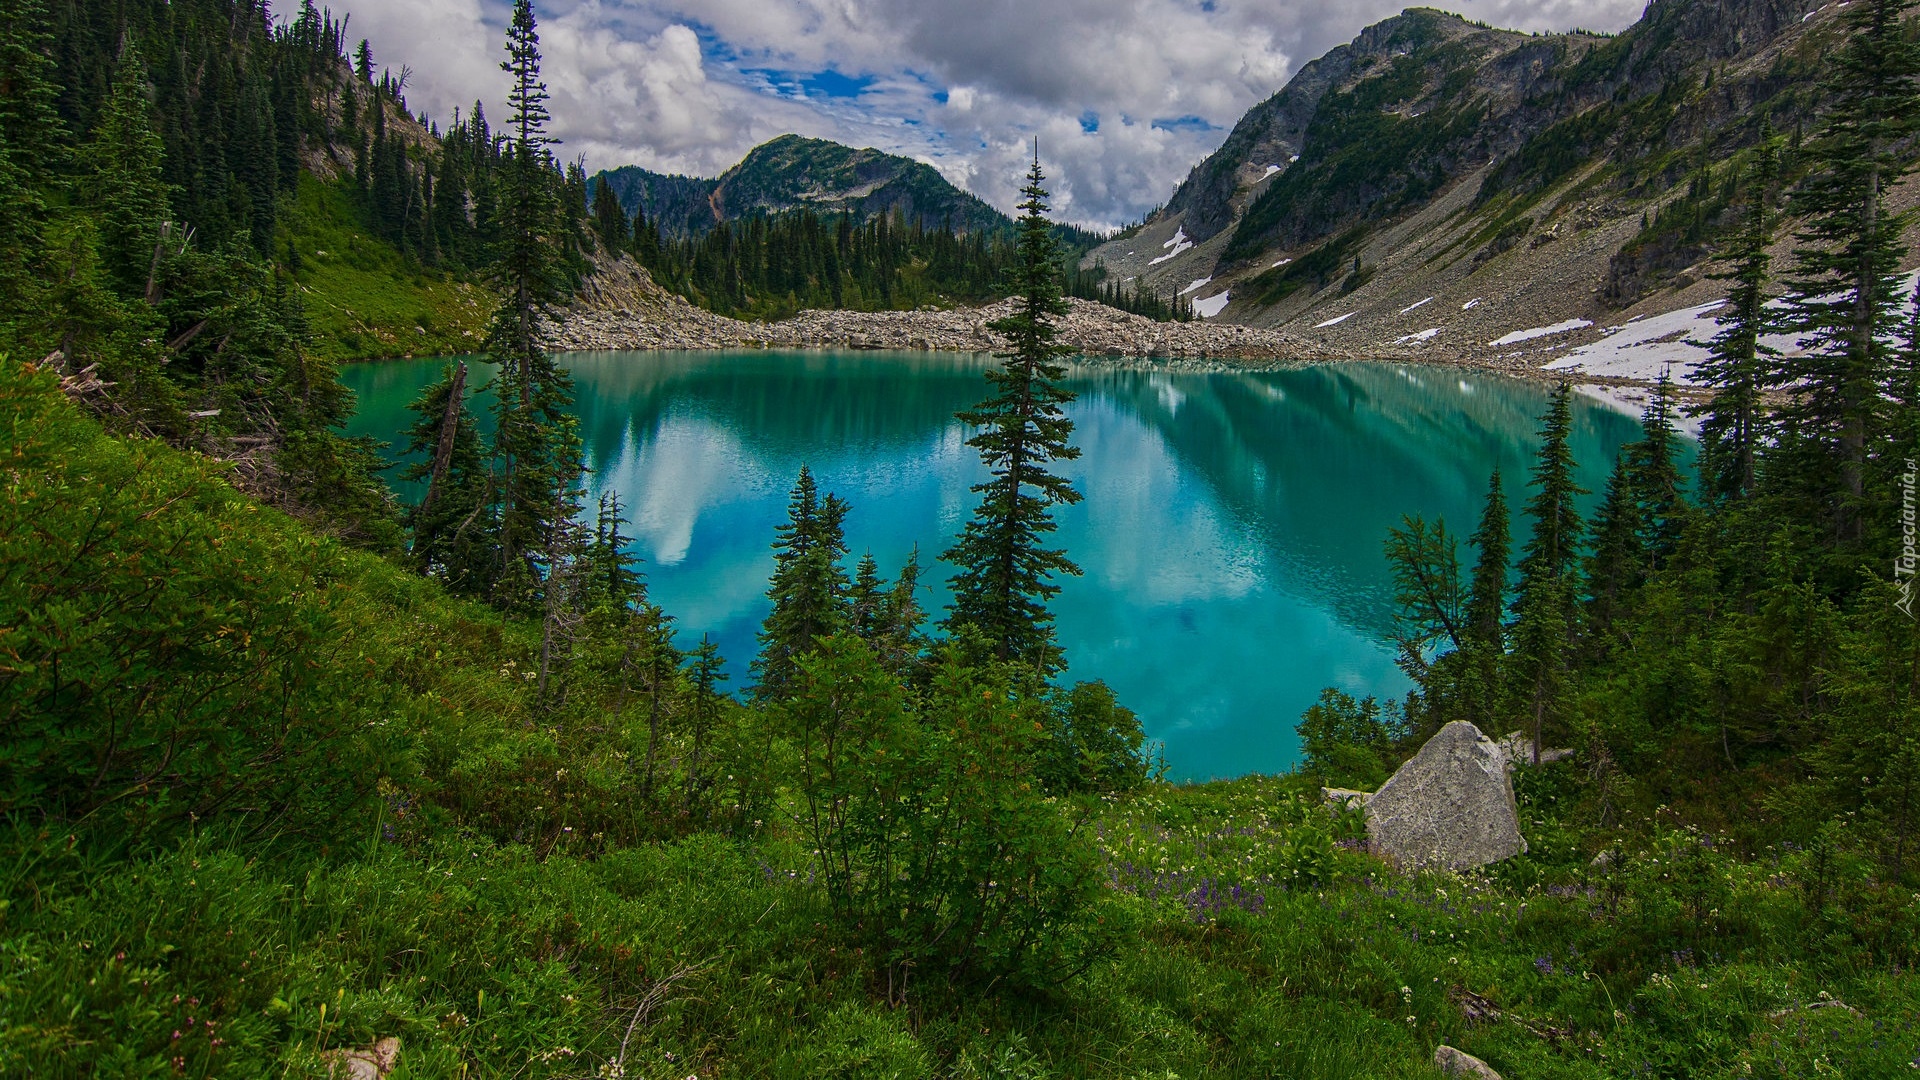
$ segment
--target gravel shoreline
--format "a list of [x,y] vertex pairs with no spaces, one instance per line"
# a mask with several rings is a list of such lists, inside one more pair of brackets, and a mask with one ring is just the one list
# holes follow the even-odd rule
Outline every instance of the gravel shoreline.
[[[807,310],[780,322],[743,321],[713,314],[657,286],[643,269],[623,260],[598,266],[574,304],[549,325],[549,343],[555,351],[794,349],[932,351],[980,354],[1006,351],[1007,342],[987,325],[1012,312],[1012,298],[986,307],[875,312]],[[1554,346],[1489,355],[1485,350],[1457,350],[1426,342],[1418,348],[1340,345],[1308,340],[1293,332],[1229,323],[1161,323],[1076,297],[1060,321],[1060,340],[1087,361],[1186,371],[1235,371],[1331,362],[1372,361],[1447,366],[1543,381],[1647,387],[1644,380],[1545,370],[1540,366],[1565,351]]]

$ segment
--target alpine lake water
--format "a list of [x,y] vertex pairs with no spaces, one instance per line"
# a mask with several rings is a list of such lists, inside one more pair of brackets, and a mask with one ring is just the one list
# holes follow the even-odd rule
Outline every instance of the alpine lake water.
[[[1172,780],[1199,780],[1287,770],[1299,757],[1294,724],[1327,685],[1387,699],[1409,685],[1394,663],[1392,585],[1381,544],[1407,513],[1443,519],[1462,540],[1463,573],[1490,474],[1497,466],[1518,519],[1548,388],[1538,383],[1437,367],[1368,362],[1213,374],[1087,362],[1068,369],[1080,458],[1062,467],[1085,500],[1057,511],[1057,540],[1084,573],[1064,580],[1053,610],[1069,666],[1065,681],[1105,679],[1160,745]],[[651,598],[676,618],[683,647],[709,633],[728,659],[733,689],[745,687],[772,566],[771,545],[800,465],[852,505],[845,531],[854,558],[870,550],[889,575],[918,547],[929,612],[941,613],[949,568],[938,561],[975,507],[969,487],[986,475],[954,414],[983,397],[989,357],[927,352],[578,352],[560,357],[573,376],[588,468],[589,507],[608,488],[620,493]],[[359,398],[348,433],[403,445],[410,401],[444,371],[445,358],[347,365],[341,377]],[[1635,418],[1576,394],[1573,445],[1590,515],[1617,453],[1641,432]],[[472,357],[469,386],[486,384],[494,371]]]

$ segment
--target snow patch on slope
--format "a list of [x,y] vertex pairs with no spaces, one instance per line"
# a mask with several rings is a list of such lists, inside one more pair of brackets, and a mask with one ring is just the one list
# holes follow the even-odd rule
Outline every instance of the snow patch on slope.
[[1225,307],[1229,301],[1230,291],[1225,291],[1216,296],[1194,301],[1192,307],[1195,313],[1204,318],[1212,318],[1218,315]]
[[1198,289],[1208,284],[1212,281],[1211,276],[1194,280],[1194,281],[1186,287],[1179,291],[1178,295],[1185,295]]
[[1578,319],[1571,319],[1553,325],[1514,331],[1490,342],[1489,346],[1503,346],[1568,332],[1593,325],[1592,320]]
[[1149,261],[1149,265],[1155,265],[1169,260],[1181,254],[1195,245],[1187,238],[1182,227],[1177,229],[1174,237],[1161,246],[1171,249],[1168,253],[1154,258]]

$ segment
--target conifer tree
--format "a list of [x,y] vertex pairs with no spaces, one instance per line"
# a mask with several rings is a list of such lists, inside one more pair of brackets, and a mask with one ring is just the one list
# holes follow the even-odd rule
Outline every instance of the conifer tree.
[[640,576],[632,569],[638,560],[625,550],[630,538],[623,534],[621,527],[630,522],[624,516],[618,491],[608,490],[601,495],[587,558],[594,580],[588,592],[592,600],[606,602],[619,609],[637,600],[644,600],[644,589]]
[[[501,367],[497,383],[495,452],[498,468],[500,576],[505,583],[534,573],[528,554],[561,516],[577,512],[577,482],[582,468],[575,420],[566,412],[572,401],[571,379],[547,351],[542,324],[546,312],[561,293],[558,210],[548,152],[546,86],[540,79],[539,39],[530,0],[517,0],[508,32],[505,70],[513,80],[509,95],[512,148],[503,168],[497,227],[500,238],[495,273],[504,299],[488,327],[487,354]],[[511,583],[501,598],[510,602],[520,586]]]
[[1682,491],[1683,484],[1677,459],[1679,437],[1673,425],[1672,383],[1664,371],[1641,418],[1643,436],[1625,450],[1630,492],[1634,502],[1637,549],[1644,562],[1643,574],[1650,575],[1664,567],[1677,551],[1690,509]]
[[1582,525],[1574,499],[1587,493],[1576,485],[1571,447],[1571,386],[1563,381],[1553,390],[1541,430],[1542,446],[1531,474],[1535,490],[1526,507],[1533,531],[1519,565],[1520,580],[1516,591],[1512,665],[1515,681],[1514,696],[1527,709],[1536,756],[1548,722],[1557,716],[1574,619],[1575,592],[1572,573],[1577,565]]
[[684,786],[683,811],[691,815],[701,795],[713,785],[714,777],[706,771],[711,741],[724,701],[718,685],[728,680],[717,644],[703,634],[700,644],[686,656],[688,681],[690,691],[687,711],[689,744]]
[[25,312],[28,294],[38,286],[33,270],[42,246],[42,231],[48,211],[46,196],[63,127],[55,110],[53,65],[47,54],[49,37],[46,13],[40,0],[19,0],[0,7],[0,307],[10,312]]
[[971,490],[983,497],[975,515],[944,558],[959,569],[950,583],[953,598],[945,625],[949,632],[975,631],[1001,660],[1016,661],[1049,676],[1063,667],[1047,604],[1060,590],[1053,577],[1080,573],[1063,551],[1043,546],[1055,527],[1051,507],[1077,503],[1082,496],[1048,467],[1080,455],[1069,441],[1074,426],[1062,409],[1075,395],[1059,385],[1066,372],[1058,360],[1072,351],[1058,342],[1055,321],[1069,310],[1060,292],[1057,247],[1046,214],[1049,208],[1037,148],[1020,204],[1017,257],[1013,274],[1017,302],[1012,314],[989,325],[1009,338],[1013,349],[999,369],[987,373],[991,396],[957,418],[979,430],[967,443],[977,449],[993,476]]
[[1588,492],[1576,485],[1571,447],[1571,385],[1562,381],[1553,390],[1540,433],[1542,445],[1531,473],[1530,485],[1536,490],[1524,509],[1533,523],[1533,533],[1525,547],[1519,569],[1521,577],[1519,589],[1523,594],[1539,583],[1566,578],[1577,563],[1582,523],[1574,500]]
[[1920,44],[1906,31],[1904,17],[1914,0],[1859,0],[1843,15],[1850,35],[1832,61],[1827,88],[1834,103],[1822,127],[1805,145],[1809,174],[1793,193],[1790,207],[1802,221],[1788,302],[1788,324],[1806,346],[1807,355],[1776,367],[1772,385],[1794,388],[1794,398],[1778,412],[1780,426],[1793,432],[1786,448],[1799,451],[1782,462],[1804,510],[1825,523],[1826,542],[1839,551],[1857,554],[1871,525],[1887,516],[1870,512],[1886,484],[1869,484],[1869,475],[1884,455],[1895,330],[1902,300],[1895,283],[1905,249],[1901,236],[1914,214],[1890,210],[1888,195],[1913,166],[1907,147],[1920,129]]
[[595,186],[592,207],[594,228],[603,251],[609,254],[616,254],[626,249],[630,240],[627,217],[610,183],[601,182]]
[[1741,228],[1731,237],[1721,257],[1726,269],[1712,276],[1732,283],[1724,312],[1717,318],[1721,329],[1709,345],[1709,356],[1694,367],[1693,381],[1714,389],[1712,400],[1690,409],[1690,414],[1702,417],[1700,469],[1706,499],[1738,500],[1752,491],[1756,478],[1756,462],[1767,416],[1760,397],[1775,350],[1761,343],[1760,338],[1772,331],[1775,320],[1767,308],[1775,220],[1768,201],[1779,174],[1778,141],[1765,128],[1746,182],[1748,202]]
[[154,245],[167,211],[167,197],[161,181],[163,144],[153,125],[146,69],[132,40],[128,41],[116,65],[113,89],[83,157],[91,170],[86,189],[101,210],[101,260],[116,291],[128,298],[144,297],[153,265]]
[[813,650],[818,639],[849,628],[848,596],[850,589],[841,561],[846,551],[843,526],[847,505],[832,494],[820,498],[811,470],[804,466],[790,495],[788,522],[779,527],[775,544],[775,565],[767,594],[773,605],[759,634],[760,653],[751,667],[757,683],[752,691],[758,700],[775,700],[784,694],[794,678],[797,660]]
[[1497,467],[1492,473],[1479,524],[1468,541],[1477,553],[1463,606],[1463,654],[1451,661],[1461,702],[1470,720],[1485,724],[1504,714],[1503,674],[1507,645],[1506,618],[1506,590],[1511,553],[1510,522],[1500,473]]
[[1609,478],[1602,505],[1593,523],[1593,550],[1586,563],[1586,587],[1590,627],[1596,632],[1605,633],[1625,608],[1627,595],[1644,580],[1646,565],[1641,510],[1636,501],[1630,466],[1625,453],[1617,458]]
[[848,593],[848,612],[850,627],[855,634],[870,643],[885,630],[885,602],[888,595],[885,582],[878,572],[878,563],[869,551],[859,561]]
[[1499,469],[1492,473],[1479,525],[1468,541],[1477,553],[1466,602],[1466,636],[1473,645],[1498,653],[1504,651],[1504,630],[1508,566],[1510,558],[1510,524]]

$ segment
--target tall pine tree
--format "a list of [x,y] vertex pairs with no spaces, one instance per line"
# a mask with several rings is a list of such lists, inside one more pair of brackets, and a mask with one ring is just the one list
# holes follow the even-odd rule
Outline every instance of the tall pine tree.
[[1920,128],[1920,43],[1908,34],[1903,19],[1914,0],[1859,0],[1844,14],[1850,35],[1832,62],[1827,88],[1834,102],[1822,128],[1805,146],[1809,175],[1792,194],[1791,209],[1802,221],[1788,304],[1788,324],[1806,347],[1806,356],[1777,366],[1772,384],[1793,390],[1793,399],[1777,413],[1781,429],[1792,432],[1779,471],[1804,511],[1824,524],[1825,542],[1845,557],[1859,558],[1870,531],[1889,517],[1872,511],[1892,485],[1869,483],[1869,474],[1887,464],[1888,406],[1900,304],[1897,275],[1905,249],[1901,236],[1914,213],[1892,211],[1889,194],[1912,167],[1909,145]]
[[790,496],[788,522],[779,528],[775,545],[775,565],[767,595],[773,603],[759,636],[761,651],[751,667],[757,683],[752,693],[762,701],[783,697],[795,677],[797,660],[813,650],[818,639],[850,628],[849,587],[842,561],[846,551],[843,528],[847,505],[831,493],[821,498],[810,469],[803,466]]
[[1047,604],[1060,590],[1053,577],[1080,573],[1062,550],[1043,546],[1055,527],[1051,507],[1077,503],[1082,496],[1048,466],[1079,457],[1069,440],[1074,426],[1062,409],[1075,395],[1059,385],[1066,371],[1058,360],[1072,351],[1058,342],[1055,320],[1069,310],[1060,293],[1058,251],[1046,214],[1049,206],[1037,149],[1023,192],[1013,283],[1017,292],[1014,313],[989,325],[1010,339],[1012,350],[1002,367],[987,374],[991,396],[957,417],[980,431],[967,442],[978,450],[993,476],[971,489],[983,498],[960,538],[943,557],[957,567],[946,626],[950,633],[976,632],[1002,661],[1017,661],[1050,676],[1063,666]]
[[1736,501],[1754,490],[1757,459],[1767,417],[1761,395],[1775,351],[1760,342],[1775,321],[1767,307],[1775,217],[1768,202],[1779,175],[1778,140],[1764,133],[1746,180],[1747,206],[1741,228],[1730,238],[1721,258],[1727,269],[1713,276],[1731,283],[1725,310],[1717,317],[1721,330],[1709,344],[1710,355],[1694,367],[1693,382],[1714,389],[1711,400],[1689,411],[1702,419],[1700,469],[1706,499]]
[[576,514],[581,460],[576,422],[567,412],[572,400],[571,379],[547,351],[542,321],[563,290],[559,242],[560,216],[549,152],[547,90],[540,77],[539,39],[530,0],[517,0],[507,34],[507,59],[501,66],[513,80],[509,95],[512,148],[503,168],[496,226],[500,237],[495,272],[503,300],[488,329],[487,352],[501,368],[497,383],[495,453],[497,457],[501,599],[513,604],[539,570],[531,554],[561,519]]
[[111,284],[127,298],[144,298],[154,262],[154,246],[167,212],[167,196],[162,183],[162,142],[154,128],[146,68],[133,41],[128,40],[116,65],[113,89],[82,157],[92,172],[84,186],[101,213],[100,253]]
[[1531,475],[1534,492],[1526,507],[1533,530],[1519,565],[1520,580],[1516,591],[1512,665],[1515,697],[1526,710],[1536,757],[1547,726],[1558,714],[1575,614],[1574,570],[1578,563],[1582,523],[1574,500],[1587,492],[1576,484],[1571,446],[1571,386],[1563,381],[1553,391],[1541,430],[1542,446]]

